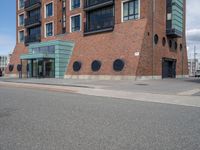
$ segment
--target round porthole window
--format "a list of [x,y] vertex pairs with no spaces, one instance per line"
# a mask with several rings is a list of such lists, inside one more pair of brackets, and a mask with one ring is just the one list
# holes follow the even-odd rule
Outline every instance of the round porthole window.
[[162,45],[165,46],[166,44],[166,38],[164,36],[162,40]]
[[116,71],[122,71],[124,67],[125,64],[123,60],[121,59],[116,59],[113,64],[113,69]]
[[158,44],[159,38],[157,34],[155,34],[154,37],[154,43],[157,44]]
[[100,70],[101,66],[101,62],[98,60],[94,60],[91,65],[92,72],[93,70],[95,72]]
[[22,71],[22,65],[20,64],[17,65],[17,70],[18,72]]
[[11,64],[9,66],[9,71],[12,72],[14,68],[14,66],[15,65]]
[[82,65],[80,61],[75,61],[73,64],[73,70],[76,72],[78,72],[81,68]]

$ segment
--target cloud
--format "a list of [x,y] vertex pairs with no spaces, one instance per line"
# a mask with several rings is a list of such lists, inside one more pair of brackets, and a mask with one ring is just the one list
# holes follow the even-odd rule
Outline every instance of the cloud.
[[187,40],[189,41],[196,42],[200,42],[200,29],[190,29],[188,30],[187,31]]

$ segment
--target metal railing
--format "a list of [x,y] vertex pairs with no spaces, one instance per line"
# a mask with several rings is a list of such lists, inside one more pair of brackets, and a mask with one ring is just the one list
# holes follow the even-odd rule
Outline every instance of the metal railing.
[[32,16],[28,18],[25,19],[25,26],[28,26],[34,24],[40,24],[41,22],[41,18],[40,14],[38,15]]
[[109,28],[113,28],[114,27],[114,23],[115,21],[114,16],[110,17],[103,17],[99,19],[97,20],[99,21],[90,22],[86,22],[84,25],[85,29],[84,27],[84,32],[91,32],[95,31],[102,30]]
[[84,8],[92,7],[93,6],[105,3],[107,3],[111,2],[112,4],[113,0],[85,0],[84,4]]
[[25,8],[27,8],[37,4],[41,4],[41,0],[26,0],[25,3]]
[[26,44],[36,42],[40,42],[41,40],[41,35],[35,35],[33,36],[26,36],[25,38],[25,42]]

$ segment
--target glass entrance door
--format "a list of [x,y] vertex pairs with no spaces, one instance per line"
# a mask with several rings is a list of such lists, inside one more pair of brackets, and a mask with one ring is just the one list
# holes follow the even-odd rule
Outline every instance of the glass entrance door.
[[31,61],[32,65],[31,64],[32,68],[32,77],[43,78],[54,78],[55,76],[55,60],[53,59],[36,59]]

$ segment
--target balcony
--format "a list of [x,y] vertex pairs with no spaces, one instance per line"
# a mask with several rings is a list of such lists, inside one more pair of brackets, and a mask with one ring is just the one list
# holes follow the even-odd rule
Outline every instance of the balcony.
[[27,11],[37,8],[41,6],[41,0],[26,0],[25,3],[25,8]]
[[84,35],[96,34],[97,33],[104,32],[113,31],[114,29],[114,17],[110,17],[104,18],[103,17],[97,21],[95,21],[92,23],[86,22],[84,25],[85,29],[84,30]]
[[28,35],[30,36],[26,36],[25,39],[25,44],[27,44],[36,42],[40,42],[41,40],[41,35],[36,35],[32,36],[34,35]]
[[41,24],[41,19],[40,15],[36,15],[29,18],[26,18],[25,21],[25,25],[27,28],[39,25]]
[[107,6],[112,5],[114,4],[114,0],[85,0],[84,6],[84,10],[87,11],[99,8]]

